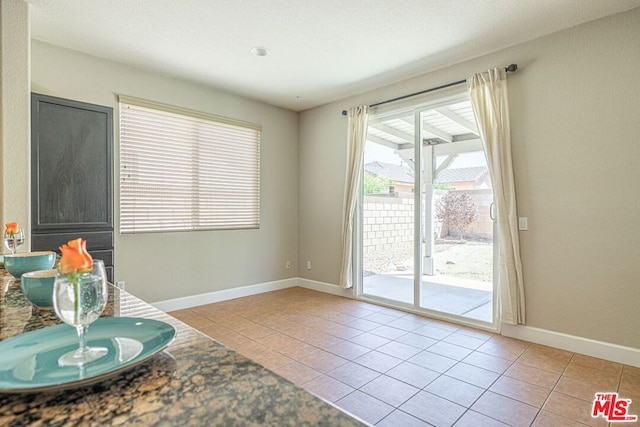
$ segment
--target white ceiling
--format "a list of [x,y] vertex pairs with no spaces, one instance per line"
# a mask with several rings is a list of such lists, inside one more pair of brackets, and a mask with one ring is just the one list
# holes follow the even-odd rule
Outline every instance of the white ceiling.
[[[382,86],[596,19],[640,6],[640,0],[121,0],[27,0],[30,5],[32,38],[123,63],[215,87],[292,110],[299,111]],[[249,51],[256,46],[265,46],[271,53],[265,57],[254,57]]]

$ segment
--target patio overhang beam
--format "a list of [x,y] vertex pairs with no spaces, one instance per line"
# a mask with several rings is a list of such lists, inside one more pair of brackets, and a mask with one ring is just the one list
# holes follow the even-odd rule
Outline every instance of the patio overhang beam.
[[[454,135],[451,142],[454,143],[464,142],[476,140],[480,141],[477,135],[471,134],[464,134],[462,135]],[[407,143],[398,145],[398,150],[413,149],[414,146],[413,143]],[[423,143],[426,145],[434,145],[427,142],[435,138],[424,138]]]
[[[447,142],[453,142],[453,136],[427,123],[423,119],[422,128],[423,133],[426,133]],[[407,123],[413,124],[413,120],[410,121],[406,119],[402,120]]]
[[412,148],[402,148],[404,149],[399,149],[394,152],[403,159],[403,160],[413,162],[414,158],[414,149]]
[[396,150],[398,150],[401,145],[406,145],[404,144],[398,144],[394,142],[385,139],[378,136],[372,135],[367,135],[367,140]]
[[464,142],[472,140],[479,140],[479,136],[475,134],[471,133],[466,133],[468,134],[454,135],[453,140],[454,143],[459,142]]
[[372,125],[372,127],[381,131],[387,134],[403,140],[404,141],[409,142],[413,141],[413,135],[394,128],[383,123],[377,123]]
[[439,173],[449,167],[454,160],[458,157],[458,154],[451,154],[447,156],[447,157],[437,169],[436,168],[435,176],[438,176]]
[[438,145],[442,143],[453,143],[464,142],[478,139],[478,136],[473,134],[464,134],[462,135],[454,135],[451,141],[445,141],[438,138],[424,138],[422,142],[426,145]]
[[[456,136],[454,142],[449,144],[436,144],[438,145],[429,144],[426,138],[423,142],[425,146],[434,146],[436,150],[436,155],[447,155],[458,154],[471,151],[482,151],[483,149],[482,143],[478,137],[471,134],[462,135]],[[403,159],[409,161],[414,161],[414,144],[400,144],[395,152]]]
[[454,122],[460,126],[464,128],[473,134],[479,137],[479,133],[476,124],[468,120],[447,108],[437,108],[433,110],[433,111],[446,118]]
[[457,143],[449,144],[442,144],[435,146],[435,154],[439,156],[442,155],[446,155],[459,154],[472,151],[482,151],[483,147],[482,143],[479,138],[472,139],[474,140],[461,141]]

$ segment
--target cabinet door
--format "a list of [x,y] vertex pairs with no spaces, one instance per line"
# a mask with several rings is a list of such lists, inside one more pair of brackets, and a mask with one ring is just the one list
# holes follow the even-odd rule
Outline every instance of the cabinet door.
[[87,230],[113,230],[113,113],[112,108],[37,94],[32,95],[32,234]]

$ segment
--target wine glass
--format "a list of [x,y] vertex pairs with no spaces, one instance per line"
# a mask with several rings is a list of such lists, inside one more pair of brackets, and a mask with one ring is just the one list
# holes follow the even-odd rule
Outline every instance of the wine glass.
[[89,326],[92,322],[99,318],[106,305],[107,299],[107,284],[106,273],[103,261],[94,259],[92,271],[81,273],[62,274],[58,272],[55,277],[53,296],[53,304],[55,312],[60,319],[65,323],[76,328],[79,340],[79,349],[63,354],[58,360],[59,366],[83,366],[106,355],[108,351],[106,347],[88,347],[86,343],[86,333]]
[[12,254],[15,254],[18,247],[22,245],[25,241],[23,228],[19,230],[11,235],[5,232],[4,235],[4,244],[7,249],[11,251]]

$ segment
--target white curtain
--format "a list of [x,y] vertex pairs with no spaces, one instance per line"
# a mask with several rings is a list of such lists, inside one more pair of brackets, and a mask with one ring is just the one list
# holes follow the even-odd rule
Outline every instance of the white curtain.
[[339,284],[342,288],[351,288],[353,284],[353,228],[355,219],[357,202],[359,193],[364,154],[364,148],[366,136],[368,119],[368,106],[358,106],[350,109],[348,113],[348,142],[346,179],[344,192],[343,209],[342,252],[342,259]]
[[499,252],[498,261],[498,289],[500,300],[500,318],[502,322],[510,324],[525,324],[525,311],[524,288],[519,243],[515,188],[513,175],[506,73],[505,69],[492,69],[485,73],[475,74],[467,80],[472,105],[478,128],[485,152],[492,181],[496,208]]

